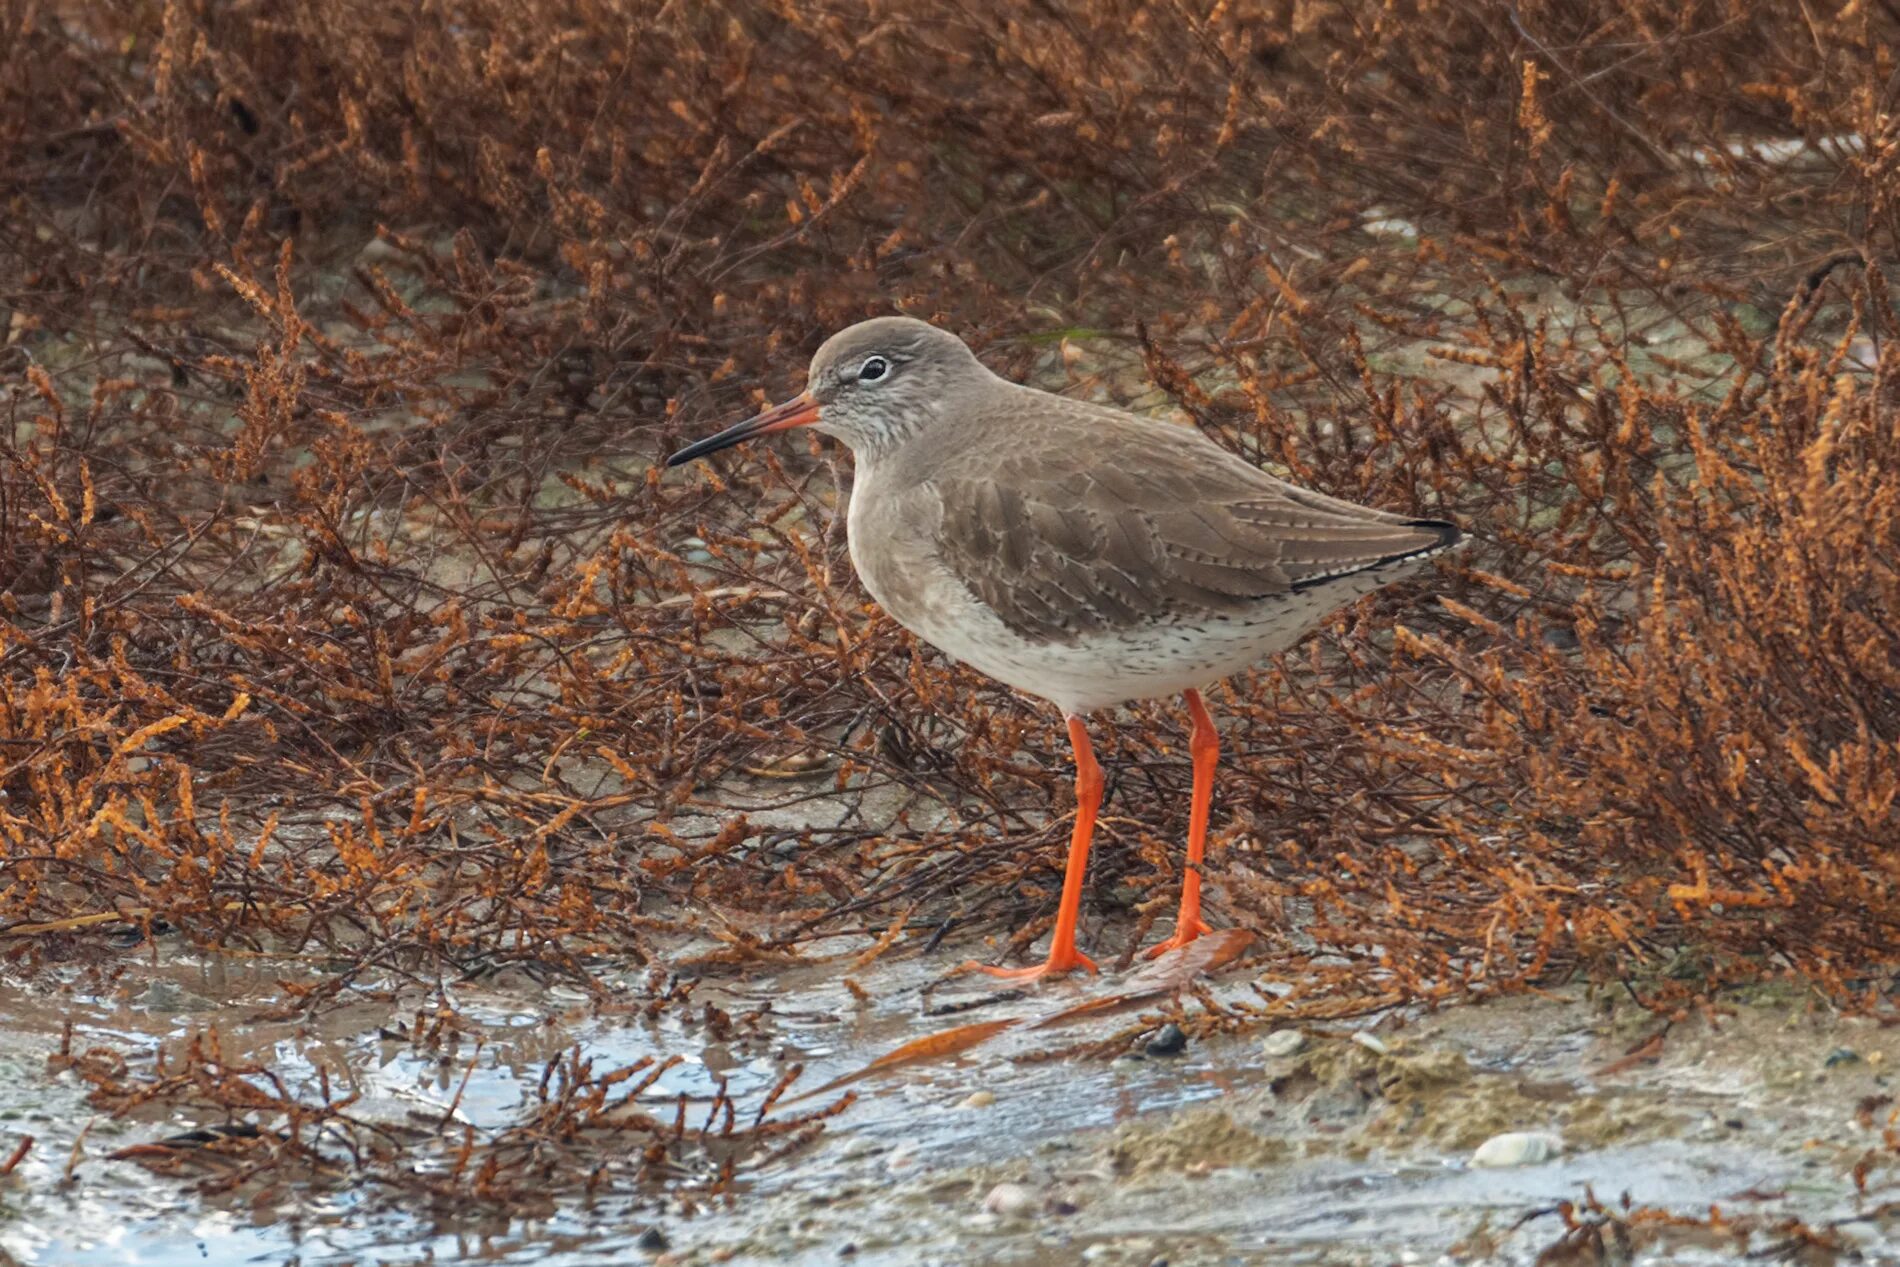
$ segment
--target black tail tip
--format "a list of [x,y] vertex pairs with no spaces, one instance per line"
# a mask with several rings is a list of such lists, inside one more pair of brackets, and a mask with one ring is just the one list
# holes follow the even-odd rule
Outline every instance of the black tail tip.
[[1462,529],[1457,525],[1448,521],[1417,519],[1409,522],[1408,526],[1436,534],[1438,540],[1434,550],[1446,550],[1462,544],[1466,538]]

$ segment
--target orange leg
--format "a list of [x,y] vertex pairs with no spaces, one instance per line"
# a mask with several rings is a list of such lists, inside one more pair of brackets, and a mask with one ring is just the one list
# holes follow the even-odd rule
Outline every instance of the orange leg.
[[1012,981],[1028,981],[1065,974],[1079,967],[1092,974],[1097,971],[1095,963],[1076,949],[1075,938],[1091,839],[1104,785],[1099,765],[1095,761],[1086,728],[1080,716],[1068,716],[1067,725],[1075,756],[1077,807],[1056,924],[1052,933],[1048,957],[1043,964],[1019,969],[1008,969],[972,963],[964,967]]
[[1218,734],[1199,691],[1190,689],[1184,693],[1192,721],[1190,747],[1193,777],[1186,869],[1181,902],[1173,935],[1147,952],[1147,956],[1152,958],[1183,946],[1210,930],[1200,917],[1203,854],[1208,829],[1213,781],[1219,750]]

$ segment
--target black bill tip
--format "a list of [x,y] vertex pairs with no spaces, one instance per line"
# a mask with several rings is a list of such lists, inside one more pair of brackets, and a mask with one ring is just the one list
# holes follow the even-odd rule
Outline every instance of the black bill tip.
[[669,469],[733,446],[758,436],[795,427],[811,425],[818,421],[820,409],[818,404],[807,395],[801,395],[678,450],[666,459],[663,465]]

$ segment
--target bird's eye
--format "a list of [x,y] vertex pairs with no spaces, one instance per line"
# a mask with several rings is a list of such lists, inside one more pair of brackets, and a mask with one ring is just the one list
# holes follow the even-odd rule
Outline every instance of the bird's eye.
[[880,356],[871,356],[863,362],[858,372],[858,381],[867,383],[879,381],[887,375],[890,369],[890,364],[886,359]]

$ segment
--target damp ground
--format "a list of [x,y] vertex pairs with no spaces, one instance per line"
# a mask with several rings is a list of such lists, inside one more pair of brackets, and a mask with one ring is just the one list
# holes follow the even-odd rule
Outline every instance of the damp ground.
[[[390,1123],[455,1120],[479,1136],[519,1121],[549,1061],[575,1051],[608,1067],[681,1056],[647,1094],[654,1106],[711,1105],[720,1086],[757,1101],[796,1063],[808,1088],[848,1075],[895,1048],[963,1023],[1048,1010],[1112,990],[1112,984],[1064,982],[985,1005],[976,982],[928,989],[975,946],[951,944],[854,968],[865,939],[804,947],[827,962],[705,976],[693,1002],[759,1018],[737,1035],[716,1032],[694,1008],[646,1013],[647,969],[604,978],[616,1001],[519,973],[454,984],[434,998],[369,978],[313,1019],[276,1020],[288,982],[318,982],[330,968],[295,958],[206,956],[162,937],[104,988],[82,970],[0,985],[0,1158],[30,1134],[34,1145],[0,1186],[0,1265],[481,1263],[488,1264],[1107,1264],[1676,1263],[1900,1261],[1889,1129],[1899,1038],[1794,988],[1760,991],[1667,1024],[1614,985],[1509,997],[1432,1014],[1392,1012],[1345,1022],[1195,1038],[1176,1054],[1147,1054],[1167,1011],[1120,1052],[1051,1057],[1049,1050],[1129,1028],[1128,1014],[1044,1036],[1017,1030],[959,1056],[855,1083],[858,1098],[811,1147],[742,1175],[726,1199],[687,1202],[667,1192],[553,1200],[531,1217],[468,1208],[430,1209],[367,1185],[230,1184],[217,1164],[160,1174],[109,1153],[223,1121],[139,1111],[115,1118],[90,1106],[82,1080],[47,1063],[61,1047],[110,1049],[134,1064],[215,1027],[229,1059],[267,1064],[293,1085],[328,1075],[358,1093],[357,1115]],[[770,804],[727,806],[788,834],[890,822],[901,810],[925,828],[939,808],[861,798],[835,822]],[[1054,349],[1039,370],[1046,387],[1096,374],[1145,407],[1133,361],[1082,340],[1068,363]],[[1257,973],[1241,968],[1217,978],[1213,991],[1259,1001]],[[1488,1140],[1525,1137],[1513,1166],[1474,1165]],[[1684,332],[1663,327],[1644,339],[1680,362]],[[757,634],[737,626],[706,641],[741,649]],[[1417,348],[1394,351],[1393,371],[1424,369]],[[676,823],[684,836],[716,834],[720,819]]]
[[[1892,1031],[1834,1014],[1805,992],[1767,990],[1667,1024],[1614,987],[1507,998],[1443,1011],[1194,1038],[1175,1054],[1150,1054],[1169,1004],[1047,1032],[1010,1031],[953,1059],[919,1064],[857,1082],[858,1098],[811,1147],[747,1173],[724,1200],[688,1203],[664,1194],[555,1202],[534,1218],[429,1212],[351,1184],[225,1186],[222,1171],[156,1173],[107,1153],[219,1122],[94,1110],[76,1076],[48,1067],[70,1021],[74,1049],[108,1048],[133,1061],[215,1025],[231,1062],[262,1055],[289,1082],[323,1069],[361,1094],[357,1114],[394,1123],[453,1114],[475,1133],[500,1129],[521,1113],[549,1060],[573,1049],[612,1065],[665,1054],[685,1058],[648,1092],[656,1104],[709,1103],[721,1077],[737,1099],[763,1094],[793,1061],[807,1066],[801,1088],[846,1075],[907,1042],[972,1021],[1040,1013],[1110,991],[1113,982],[1061,983],[984,1002],[987,987],[962,979],[936,989],[953,951],[852,969],[848,959],[702,980],[694,1001],[759,1019],[716,1040],[685,1009],[652,1019],[563,986],[503,977],[449,992],[457,1026],[424,1042],[430,1013],[363,998],[304,1021],[261,1020],[307,963],[201,957],[162,942],[108,990],[9,985],[0,991],[0,1144],[36,1141],[0,1192],[0,1247],[9,1262],[84,1267],[126,1264],[655,1263],[1331,1264],[1735,1261],[1745,1252],[1802,1261],[1900,1262],[1892,1173],[1878,1164],[1900,1046]],[[1050,1054],[1146,1020],[1154,1024],[1115,1055]],[[1485,1141],[1514,1132],[1537,1140],[1502,1169],[1473,1163]],[[1241,965],[1213,979],[1212,998],[1259,997],[1257,973]],[[1836,1249],[1802,1244],[1814,1232]]]

